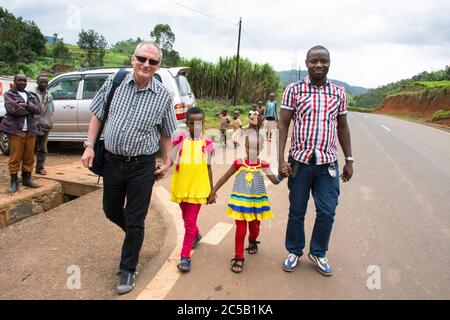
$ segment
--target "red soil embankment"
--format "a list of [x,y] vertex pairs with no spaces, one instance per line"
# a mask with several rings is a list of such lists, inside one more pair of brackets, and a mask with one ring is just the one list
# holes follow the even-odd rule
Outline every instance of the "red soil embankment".
[[[428,90],[418,93],[401,94],[389,97],[384,100],[382,106],[377,111],[377,113],[385,113],[402,116],[410,116],[422,118],[422,119],[430,122],[434,113],[439,110],[450,111],[450,89],[442,89],[444,90],[428,91]],[[435,122],[446,125],[450,125],[450,119],[448,119]]]

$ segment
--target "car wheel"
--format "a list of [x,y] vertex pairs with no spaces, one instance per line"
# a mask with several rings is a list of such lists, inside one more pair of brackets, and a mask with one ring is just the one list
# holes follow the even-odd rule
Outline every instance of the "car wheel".
[[0,148],[3,154],[7,156],[9,155],[9,147],[8,136],[6,133],[2,132],[0,134]]

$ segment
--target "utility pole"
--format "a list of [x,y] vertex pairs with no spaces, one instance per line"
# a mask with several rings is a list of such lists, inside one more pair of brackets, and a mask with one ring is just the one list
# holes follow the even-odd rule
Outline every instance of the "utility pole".
[[237,53],[236,72],[234,90],[233,105],[236,106],[237,94],[238,81],[239,69],[239,56],[240,48],[241,30],[242,18],[240,18],[239,23],[238,45],[237,49]]

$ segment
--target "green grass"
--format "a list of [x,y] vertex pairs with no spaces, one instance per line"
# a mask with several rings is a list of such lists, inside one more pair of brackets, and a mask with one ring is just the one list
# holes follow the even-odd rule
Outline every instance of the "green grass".
[[424,81],[420,82],[416,82],[414,83],[423,86],[427,88],[437,88],[450,87],[450,81]]
[[130,56],[125,55],[120,53],[113,52],[108,50],[105,55],[104,60],[104,65],[107,66],[123,66],[125,61],[125,60],[130,61]]
[[42,57],[40,58],[39,58],[33,63],[29,65],[29,69],[28,76],[34,79],[40,74],[42,68],[43,69],[50,69],[53,67],[54,63],[54,58]]
[[421,94],[425,92],[435,92],[443,90],[447,90],[450,89],[450,81],[446,80],[444,81],[426,81],[412,82],[407,84],[400,88],[397,88],[389,93],[387,97],[402,95],[416,95]]
[[446,111],[442,110],[439,110],[435,112],[432,117],[432,121],[444,120],[445,119],[450,119],[450,110]]
[[[52,45],[46,45],[47,49],[47,57],[39,57],[36,61],[29,65],[29,70],[27,73],[28,76],[32,78],[37,78],[41,71],[41,69],[51,69],[54,65],[58,63],[62,63],[73,66],[75,70],[81,68],[84,57],[84,51],[76,45],[66,45],[71,55],[71,60],[62,62],[56,61],[51,57],[52,53],[53,47]],[[111,67],[124,65],[125,60],[129,61],[130,57],[126,55],[120,53],[114,52],[111,50],[107,50],[104,59],[104,66]]]

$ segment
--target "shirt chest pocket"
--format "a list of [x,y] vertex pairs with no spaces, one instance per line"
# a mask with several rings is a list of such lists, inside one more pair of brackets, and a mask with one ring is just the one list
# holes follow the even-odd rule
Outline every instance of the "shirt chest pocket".
[[334,96],[327,100],[326,108],[325,109],[326,115],[328,119],[334,119],[337,117],[339,109],[340,104],[340,100],[338,97],[334,97]]
[[301,120],[311,114],[312,108],[312,98],[309,96],[299,96],[297,100],[297,107],[296,111],[297,115]]

